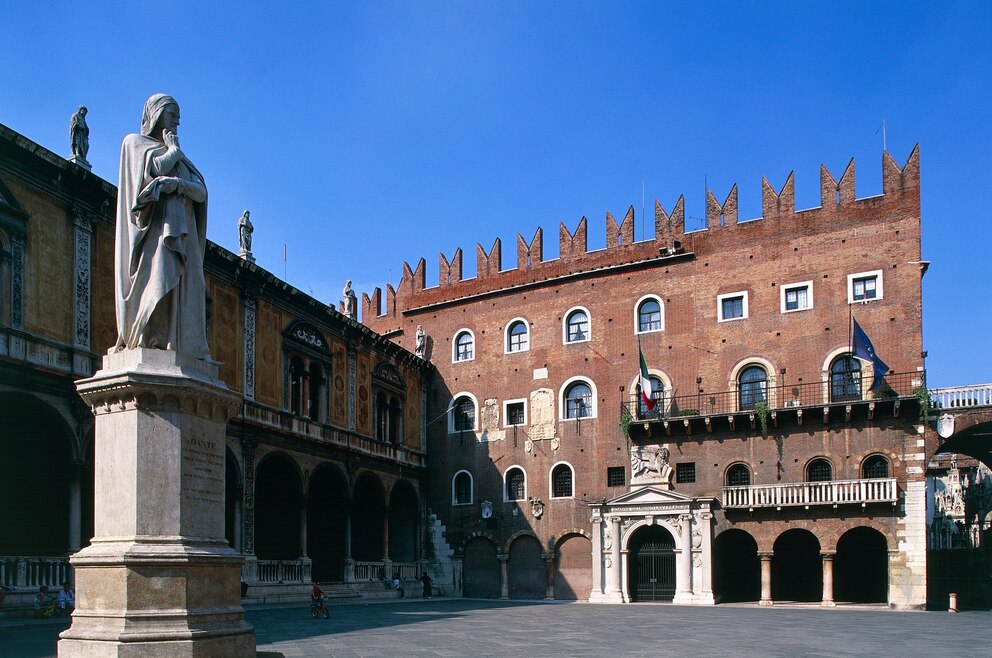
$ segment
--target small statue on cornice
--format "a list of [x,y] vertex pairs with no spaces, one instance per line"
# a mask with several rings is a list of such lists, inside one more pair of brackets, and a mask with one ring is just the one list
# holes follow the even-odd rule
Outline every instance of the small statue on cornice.
[[352,287],[352,281],[348,279],[342,292],[344,297],[342,305],[344,314],[348,317],[354,320],[357,320],[357,296]]
[[90,171],[91,166],[86,159],[89,148],[89,129],[85,119],[88,112],[87,108],[81,105],[78,109],[72,116],[70,120],[70,142],[71,152],[70,161]]
[[415,338],[415,355],[422,359],[426,359],[426,351],[427,335],[422,326],[423,325],[418,325]]
[[254,229],[250,219],[250,212],[246,209],[237,222],[239,237],[239,256],[244,259],[255,263],[255,259],[252,253],[252,236]]

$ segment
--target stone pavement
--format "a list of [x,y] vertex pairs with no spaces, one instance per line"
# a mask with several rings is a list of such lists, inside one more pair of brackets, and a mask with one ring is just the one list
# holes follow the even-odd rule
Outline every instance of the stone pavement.
[[[891,656],[906,658],[945,655],[956,647],[970,655],[985,655],[990,612],[899,612],[878,608],[840,608],[827,610],[814,606],[760,608],[754,605],[726,605],[707,608],[660,604],[600,605],[458,599],[409,599],[401,601],[332,604],[330,620],[312,620],[306,605],[276,608],[249,608],[245,617],[256,627],[259,656],[311,657],[430,656],[623,656]],[[3,620],[0,624],[0,656],[16,658],[55,658],[58,633],[68,627],[68,620]]]

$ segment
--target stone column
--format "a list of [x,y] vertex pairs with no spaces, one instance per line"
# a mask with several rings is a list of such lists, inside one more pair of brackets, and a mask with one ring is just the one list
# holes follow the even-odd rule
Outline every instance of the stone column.
[[343,578],[345,582],[354,582],[355,577],[354,572],[354,562],[351,551],[352,535],[351,526],[352,518],[350,505],[348,505],[345,512],[344,533],[344,571]]
[[546,600],[552,600],[555,598],[554,593],[554,553],[542,554],[542,557],[546,563]]
[[708,604],[715,604],[715,599],[712,588],[713,558],[713,514],[706,512],[698,515],[701,535],[701,560],[702,560],[700,589],[699,594],[701,603]]
[[68,502],[69,520],[68,536],[69,544],[69,552],[77,552],[81,546],[81,478],[84,470],[83,465],[79,462],[74,462],[71,467],[71,479],[69,485],[69,498]]
[[384,509],[383,526],[383,538],[382,553],[384,561],[390,561],[389,552],[389,520],[390,510],[388,506]]
[[501,566],[501,594],[500,598],[504,600],[509,599],[508,566],[509,554],[498,553],[496,557],[500,560]]
[[611,559],[612,565],[607,577],[609,590],[613,597],[622,599],[621,581],[622,583],[621,566],[621,529],[619,517],[613,517],[609,519],[612,540],[611,549]]
[[833,597],[833,565],[835,554],[834,552],[825,552],[821,554],[822,559],[823,583],[822,598],[821,605],[825,607],[833,607],[836,605]]
[[692,601],[692,514],[680,514],[679,518],[681,523],[681,533],[679,537],[680,551],[677,567],[677,591],[672,602],[679,603],[686,603]]
[[591,519],[592,527],[592,588],[590,596],[590,602],[601,600],[603,592],[603,571],[604,557],[602,551],[602,521],[597,511]]
[[299,538],[300,544],[300,557],[303,558],[307,557],[308,553],[307,532],[307,495],[305,494],[301,496],[300,507],[300,534]]
[[243,547],[242,538],[242,506],[243,494],[240,487],[237,492],[239,497],[234,506],[233,533],[233,547],[236,551],[241,552]]
[[243,469],[242,507],[242,554],[254,556],[255,552],[254,545],[254,492],[255,454],[256,440],[243,438],[241,442]]
[[769,606],[773,604],[772,595],[772,561],[773,553],[767,552],[760,552],[759,555],[761,567],[761,597],[758,605]]
[[224,534],[225,435],[228,419],[236,412],[240,399],[218,379],[217,365],[163,350],[132,349],[105,356],[102,371],[77,383],[77,390],[95,414],[95,462],[100,465],[95,481],[94,537],[90,545],[70,558],[75,571],[77,606],[70,628],[62,633],[58,652],[61,657],[105,656],[249,656],[255,653],[254,630],[244,621],[239,582],[243,558],[228,546]]

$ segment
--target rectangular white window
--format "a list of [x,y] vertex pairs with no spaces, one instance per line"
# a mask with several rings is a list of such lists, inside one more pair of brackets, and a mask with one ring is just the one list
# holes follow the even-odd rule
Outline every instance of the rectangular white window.
[[527,423],[526,410],[526,401],[522,400],[509,400],[504,402],[504,412],[505,426],[509,427],[511,426],[524,425]]
[[781,286],[781,313],[805,310],[813,308],[812,281],[789,284]]
[[748,317],[748,293],[745,291],[719,295],[717,301],[718,321],[721,322],[733,320],[743,319]]
[[882,270],[875,270],[875,271],[852,274],[848,275],[847,280],[848,286],[848,299],[849,303],[860,302],[868,302],[874,300],[883,298],[883,293]]

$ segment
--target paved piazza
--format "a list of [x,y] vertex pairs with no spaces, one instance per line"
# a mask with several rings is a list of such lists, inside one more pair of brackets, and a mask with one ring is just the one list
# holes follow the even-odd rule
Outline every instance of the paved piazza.
[[[505,602],[456,599],[412,600],[398,602],[333,604],[330,620],[311,620],[307,607],[250,608],[245,616],[256,627],[259,657],[454,656],[511,656],[518,657],[565,656],[895,656],[902,657],[945,655],[960,649],[972,656],[982,654],[990,618],[990,612],[897,612],[880,609],[822,609],[815,607],[777,607],[769,609],[740,605],[699,608],[657,604],[617,605]],[[0,620],[0,656],[22,658],[55,658],[58,633],[69,625],[66,620],[5,620]]]

